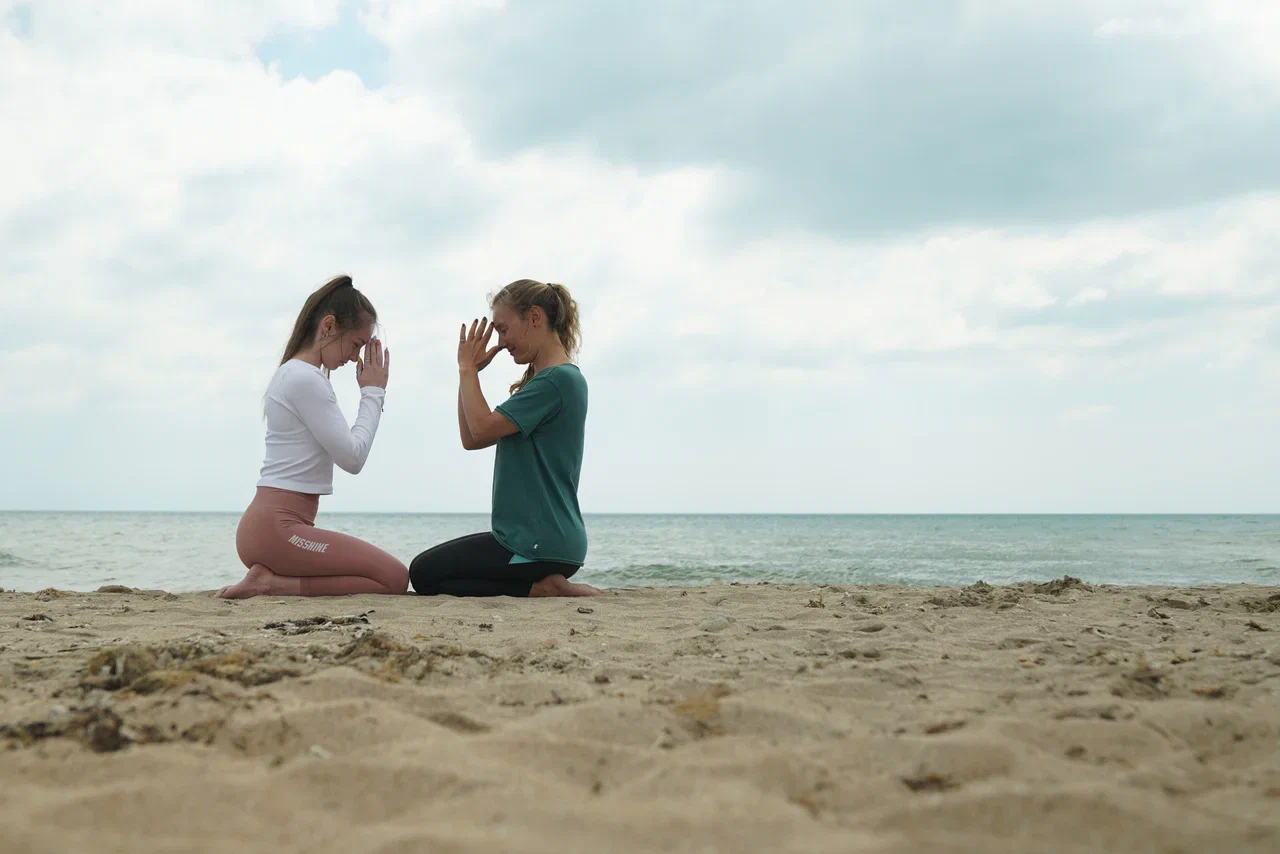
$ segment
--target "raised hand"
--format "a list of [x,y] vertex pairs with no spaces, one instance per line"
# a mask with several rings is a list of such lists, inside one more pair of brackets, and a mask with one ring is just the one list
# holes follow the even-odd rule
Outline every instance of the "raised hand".
[[386,388],[389,376],[390,356],[389,349],[384,349],[381,341],[375,338],[369,341],[365,347],[364,357],[357,360],[356,374],[359,387],[373,387]]
[[489,342],[495,330],[486,319],[474,320],[469,330],[464,322],[461,328],[458,349],[458,362],[460,370],[471,370],[480,371],[487,367],[502,348],[498,346],[489,347]]

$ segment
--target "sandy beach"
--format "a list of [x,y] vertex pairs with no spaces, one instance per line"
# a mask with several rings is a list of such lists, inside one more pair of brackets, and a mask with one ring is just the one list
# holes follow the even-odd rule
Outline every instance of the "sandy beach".
[[370,598],[220,600],[209,595],[129,591],[0,593],[0,817],[7,851],[432,851],[1167,852],[1280,850],[1280,589],[1263,587],[1142,588],[1093,586],[1069,579],[1038,585],[944,589],[727,584],[691,589],[621,589],[587,600]]

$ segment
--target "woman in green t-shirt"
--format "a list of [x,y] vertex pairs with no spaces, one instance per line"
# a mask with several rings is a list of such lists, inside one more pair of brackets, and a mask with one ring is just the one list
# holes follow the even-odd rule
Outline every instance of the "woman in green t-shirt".
[[[571,360],[579,341],[578,307],[565,286],[524,279],[510,283],[491,298],[492,323],[483,318],[461,328],[458,352],[460,378],[458,402],[459,429],[463,447],[471,451],[497,444],[492,491],[491,531],[469,535],[438,545],[418,555],[410,565],[412,589],[422,595],[489,596],[580,596],[600,594],[597,588],[568,581],[585,561],[588,539],[577,499],[588,397],[586,380]],[[511,397],[492,411],[485,401],[477,375],[505,348],[516,363],[528,366],[522,378],[511,386]],[[488,346],[494,332],[498,334],[497,345]]]

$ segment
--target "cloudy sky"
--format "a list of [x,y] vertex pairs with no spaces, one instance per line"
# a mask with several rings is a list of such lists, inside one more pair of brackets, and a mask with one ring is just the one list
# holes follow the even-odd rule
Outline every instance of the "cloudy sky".
[[[581,495],[586,511],[608,512],[1280,512],[1280,155],[1280,6],[1270,0],[828,0],[616,0],[137,0],[124,5],[78,0],[0,1],[0,299],[7,322],[0,344],[0,403],[6,451],[0,509],[239,510],[250,499],[263,453],[260,399],[303,298],[332,274],[348,271],[380,310],[394,363],[384,420],[368,466],[358,478],[340,474],[325,510],[487,511],[492,455],[461,450],[455,419],[457,325],[485,311],[485,294],[521,276],[564,282],[582,303],[591,409]],[[483,376],[491,404],[519,371],[504,354]],[[350,368],[332,378],[348,414],[355,412],[356,382]]]

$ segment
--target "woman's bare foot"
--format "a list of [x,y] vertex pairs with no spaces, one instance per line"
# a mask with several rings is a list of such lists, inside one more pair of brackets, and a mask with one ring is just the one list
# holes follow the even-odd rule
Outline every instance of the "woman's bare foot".
[[273,573],[264,565],[254,564],[248,571],[243,579],[237,584],[222,588],[217,594],[217,598],[232,599],[243,599],[261,595],[297,595],[298,579],[279,576]]
[[570,582],[564,575],[556,574],[546,577],[533,584],[529,594],[529,598],[540,597],[558,597],[591,596],[601,595],[602,591],[590,585]]

